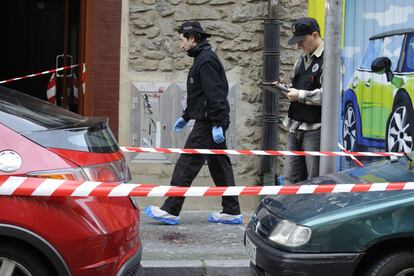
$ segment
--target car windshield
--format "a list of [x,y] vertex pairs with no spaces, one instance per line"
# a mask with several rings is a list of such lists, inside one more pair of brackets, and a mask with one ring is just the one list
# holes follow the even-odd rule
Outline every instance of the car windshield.
[[[268,201],[267,207],[271,212],[288,219],[299,222],[311,217],[336,210],[340,208],[352,207],[393,197],[406,193],[414,194],[414,191],[389,191],[385,192],[346,193],[333,193],[305,195],[287,195],[271,196],[272,201]],[[414,180],[414,163],[405,158],[401,158],[395,162],[386,161],[374,163],[373,165],[346,170],[339,173],[315,178],[298,184],[338,184],[361,183],[407,182]]]
[[85,122],[87,118],[51,104],[47,102],[19,92],[15,90],[0,86],[0,123],[10,128],[19,133],[25,132],[40,131],[77,126]]

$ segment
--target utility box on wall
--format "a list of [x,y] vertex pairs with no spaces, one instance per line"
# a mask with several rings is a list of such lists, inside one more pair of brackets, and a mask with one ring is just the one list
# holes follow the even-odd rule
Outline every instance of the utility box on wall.
[[[173,126],[177,118],[181,116],[186,106],[186,87],[185,83],[156,82],[132,82],[133,105],[132,110],[132,143],[134,147],[163,148],[183,148],[186,140],[194,124],[194,120],[190,120],[182,132],[177,133],[172,131]],[[237,86],[234,84],[229,84],[229,94],[228,98],[230,106],[230,117],[231,123],[226,135],[228,149],[235,149],[235,109]],[[174,163],[179,155],[171,154],[136,153],[131,155],[133,162],[158,163]],[[235,159],[231,157],[233,164]]]

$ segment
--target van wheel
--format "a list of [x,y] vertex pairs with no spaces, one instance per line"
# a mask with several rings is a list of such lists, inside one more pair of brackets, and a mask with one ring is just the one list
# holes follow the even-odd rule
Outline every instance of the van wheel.
[[39,254],[28,248],[18,245],[5,244],[1,244],[0,251],[0,275],[5,276],[32,276],[43,275],[47,276],[52,274],[53,269],[51,269],[43,259],[39,257]]
[[374,264],[368,271],[364,276],[388,276],[392,275],[399,276],[410,276],[414,275],[414,252],[397,252],[399,253],[394,253],[386,256],[381,259]]
[[344,148],[350,151],[355,151],[357,146],[357,136],[358,134],[356,115],[355,109],[353,103],[348,103],[345,109],[342,127],[342,144]]
[[389,118],[387,123],[386,134],[386,150],[393,152],[411,152],[413,149],[413,135],[414,127],[413,125],[414,121],[412,117],[413,113],[412,106],[406,103],[404,103],[394,108]]

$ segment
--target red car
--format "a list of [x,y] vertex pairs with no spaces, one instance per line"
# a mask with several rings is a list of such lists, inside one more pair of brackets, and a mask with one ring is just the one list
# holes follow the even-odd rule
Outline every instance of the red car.
[[[35,276],[60,275],[143,275],[143,269],[140,264],[142,249],[139,233],[139,211],[130,198],[78,197],[32,197],[0,196],[0,275],[31,275]],[[126,161],[113,136],[105,118],[84,117],[8,88],[0,87],[0,175],[12,175],[55,178],[60,179],[120,182],[128,181],[130,176]]]

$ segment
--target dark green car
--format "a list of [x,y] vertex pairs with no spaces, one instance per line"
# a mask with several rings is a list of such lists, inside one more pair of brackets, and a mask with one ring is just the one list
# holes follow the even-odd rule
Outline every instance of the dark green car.
[[[245,246],[251,261],[251,269],[254,275],[278,276],[313,275],[323,276],[328,275],[362,275],[391,276],[414,275],[414,190],[381,192],[313,194],[268,196],[262,200],[246,230]],[[414,155],[396,160],[383,161],[364,167],[355,168],[335,174],[316,178],[298,184],[354,183],[409,182],[414,180]]]

